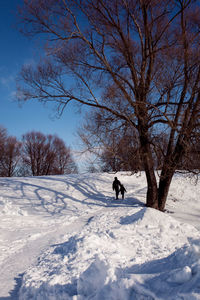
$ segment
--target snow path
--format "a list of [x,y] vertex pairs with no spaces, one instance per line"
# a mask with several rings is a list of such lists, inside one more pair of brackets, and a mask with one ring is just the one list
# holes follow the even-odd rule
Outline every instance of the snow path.
[[[27,227],[27,232],[23,231],[15,230],[11,233],[12,232],[6,233],[10,236],[13,236],[14,238],[11,242],[11,238],[8,245],[3,244],[0,249],[1,253],[3,253],[3,261],[0,261],[1,267],[0,281],[1,283],[1,294],[8,297],[8,291],[12,289],[14,285],[14,279],[16,274],[20,274],[24,273],[27,268],[32,264],[36,263],[38,257],[40,253],[46,249],[50,244],[55,243],[56,239],[67,231],[78,230],[77,226],[72,229],[71,225],[56,224],[56,230],[54,225],[48,226],[48,224],[44,225],[37,222],[37,226],[39,225],[41,231],[37,232],[35,228],[31,226]],[[7,229],[12,225],[7,222]],[[4,234],[6,237],[5,228],[4,230]],[[81,226],[81,222],[77,225]],[[21,225],[23,226],[23,222]],[[32,233],[35,231],[36,233]]]
[[[8,297],[11,291],[16,288],[15,285],[16,278],[25,272],[28,267],[37,262],[38,256],[50,245],[54,244],[61,239],[62,235],[67,232],[77,232],[87,221],[94,214],[89,212],[94,209],[84,202],[88,201],[86,192],[94,194],[94,189],[93,184],[88,185],[80,184],[76,189],[76,182],[80,180],[75,177],[64,178],[58,177],[47,178],[49,177],[36,178],[0,178],[0,186],[1,194],[0,201],[1,214],[0,231],[0,297]],[[97,205],[95,207],[95,211],[102,209],[105,205]],[[95,204],[95,196],[93,202]]]
[[[9,231],[5,228],[11,228],[13,222],[17,224],[13,218],[11,223],[7,221],[4,223],[5,227],[0,229],[3,231],[2,237],[10,236],[9,241],[5,239],[0,248],[1,258],[0,262],[1,270],[0,277],[1,289],[0,294],[4,297],[9,296],[9,291],[14,288],[16,275],[23,274],[30,265],[37,263],[38,258],[41,253],[48,249],[49,245],[55,244],[63,238],[63,236],[67,234],[74,235],[78,234],[94,215],[86,213],[86,216],[76,217],[74,221],[72,217],[71,222],[62,218],[60,221],[49,225],[48,221],[44,224],[41,220],[34,217],[34,219],[25,217],[24,221],[21,220],[20,224],[24,230],[17,229]],[[35,222],[37,227],[33,226]],[[23,228],[25,224],[26,229]]]
[[128,192],[125,196],[125,200],[113,201],[112,182],[114,174],[86,174],[66,176],[37,177],[33,178],[0,178],[0,300],[27,300],[32,299],[36,300],[99,299],[117,299],[121,300],[132,299],[142,300],[147,299],[172,299],[170,295],[174,293],[174,299],[200,299],[200,287],[197,283],[200,279],[200,235],[198,231],[189,225],[178,222],[172,216],[183,222],[187,222],[200,229],[199,221],[200,213],[200,184],[195,186],[191,184],[190,180],[181,176],[175,176],[171,186],[167,206],[168,213],[164,214],[145,207],[146,182],[143,173],[141,177],[129,176],[121,172],[118,177],[125,185]]

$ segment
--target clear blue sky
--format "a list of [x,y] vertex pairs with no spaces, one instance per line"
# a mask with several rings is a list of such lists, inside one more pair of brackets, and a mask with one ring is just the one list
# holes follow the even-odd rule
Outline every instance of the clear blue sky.
[[75,137],[76,129],[80,122],[81,116],[80,114],[76,113],[76,109],[71,106],[64,113],[60,119],[51,118],[54,116],[53,107],[45,107],[40,103],[34,101],[25,103],[20,107],[15,98],[16,81],[16,77],[20,70],[22,65],[34,59],[35,47],[36,47],[35,43],[22,35],[16,28],[16,19],[15,12],[18,5],[22,4],[22,0],[0,0],[0,34],[1,38],[0,55],[0,124],[7,129],[9,135],[16,136],[19,140],[23,134],[33,130],[42,132],[45,134],[56,134],[65,141],[66,145],[72,148],[76,148],[77,137]]

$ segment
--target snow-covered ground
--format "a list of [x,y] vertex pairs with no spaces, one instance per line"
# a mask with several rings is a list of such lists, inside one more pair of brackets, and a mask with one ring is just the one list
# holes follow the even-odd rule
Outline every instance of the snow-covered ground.
[[140,176],[118,173],[117,176],[127,189],[124,201],[114,199],[114,194],[111,187],[113,179],[116,174],[108,174],[88,174],[27,178],[0,178],[0,300],[37,300],[64,300],[71,299],[120,300],[183,299],[187,300],[200,299],[200,181],[196,186],[187,178],[181,175],[175,175],[170,190],[165,214],[145,206],[146,182],[144,174]]

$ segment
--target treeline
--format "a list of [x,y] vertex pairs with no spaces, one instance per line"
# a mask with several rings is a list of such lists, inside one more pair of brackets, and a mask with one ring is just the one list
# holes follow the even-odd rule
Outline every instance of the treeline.
[[65,145],[64,141],[55,135],[46,135],[40,132],[34,132],[36,131],[29,132],[23,135],[21,141],[18,141],[16,137],[9,136],[6,129],[0,126],[0,177],[25,176],[59,175],[73,173],[77,173],[78,169],[73,159],[70,148]]

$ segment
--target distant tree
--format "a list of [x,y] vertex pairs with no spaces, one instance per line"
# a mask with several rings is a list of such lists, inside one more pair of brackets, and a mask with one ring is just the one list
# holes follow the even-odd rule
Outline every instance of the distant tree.
[[[171,181],[174,174],[191,143],[191,138],[198,133],[200,113],[200,58],[199,54],[200,34],[200,7],[198,1],[192,0],[115,0],[111,1],[101,0],[53,0],[49,1],[43,0],[32,1],[24,0],[24,5],[21,11],[21,15],[24,26],[24,31],[29,34],[42,34],[49,43],[45,43],[46,59],[35,68],[27,64],[21,71],[19,86],[19,98],[24,100],[35,99],[44,102],[53,101],[58,104],[58,112],[61,113],[69,103],[73,102],[107,111],[117,120],[126,122],[137,131],[140,144],[140,154],[147,181],[147,192],[146,205],[157,209],[164,210]],[[154,170],[153,137],[163,132],[167,133],[167,143],[161,167],[161,173],[158,185]]]
[[55,159],[54,162],[51,173],[52,172],[55,174],[64,174],[77,173],[78,171],[77,167],[72,157],[71,151],[69,147],[66,147],[65,143],[59,138],[55,136],[53,137],[51,148],[50,146],[52,153],[56,154],[55,155]]
[[32,172],[31,171],[30,166],[27,165],[23,160],[23,155],[22,158],[19,163],[16,171],[16,176],[23,177],[25,177],[32,176]]
[[33,176],[50,175],[72,173],[77,170],[74,162],[71,155],[70,148],[66,147],[64,143],[61,139],[54,135],[45,135],[40,132],[33,132],[26,133],[23,137],[23,162],[25,166],[29,167],[31,171]]
[[20,159],[20,155],[21,143],[17,141],[16,137],[8,136],[6,128],[0,127],[0,176],[6,177],[10,177],[16,175],[16,169]]
[[2,160],[4,151],[5,144],[7,137],[7,130],[2,126],[0,126],[0,161]]
[[98,173],[99,171],[99,169],[94,165],[96,164],[91,163],[88,165],[88,169],[87,169],[89,173]]
[[96,155],[98,163],[102,170],[107,172],[112,171],[116,172],[119,171],[127,171],[137,172],[142,169],[142,165],[140,157],[139,145],[139,141],[136,130],[135,130],[126,123],[124,122],[122,123],[112,118],[108,113],[95,111],[97,112],[90,112],[82,126],[78,131],[78,134],[81,140],[84,147],[84,151],[86,150]]
[[[45,142],[46,142],[46,138],[45,137],[42,133],[38,132],[30,132],[22,136],[23,146],[23,160],[24,164],[30,167],[33,176],[35,176],[44,175],[43,164],[46,160],[46,156],[47,148]],[[46,168],[46,163],[45,165],[45,170]]]
[[191,137],[191,142],[188,146],[181,160],[179,167],[180,170],[187,170],[191,173],[198,175],[200,171],[200,135],[195,135],[192,139]]
[[101,156],[102,168],[103,171],[130,171],[134,173],[138,173],[137,172],[142,170],[142,163],[141,163],[139,147],[138,142],[133,138],[133,134],[128,135],[130,134],[127,133],[120,136],[118,135],[115,136],[114,133],[110,136],[110,143],[108,143],[106,147],[103,148]]
[[17,175],[16,170],[21,157],[21,143],[17,141],[16,137],[12,137],[10,135],[5,141],[1,160],[0,161],[1,176],[8,177],[13,177],[11,176]]

